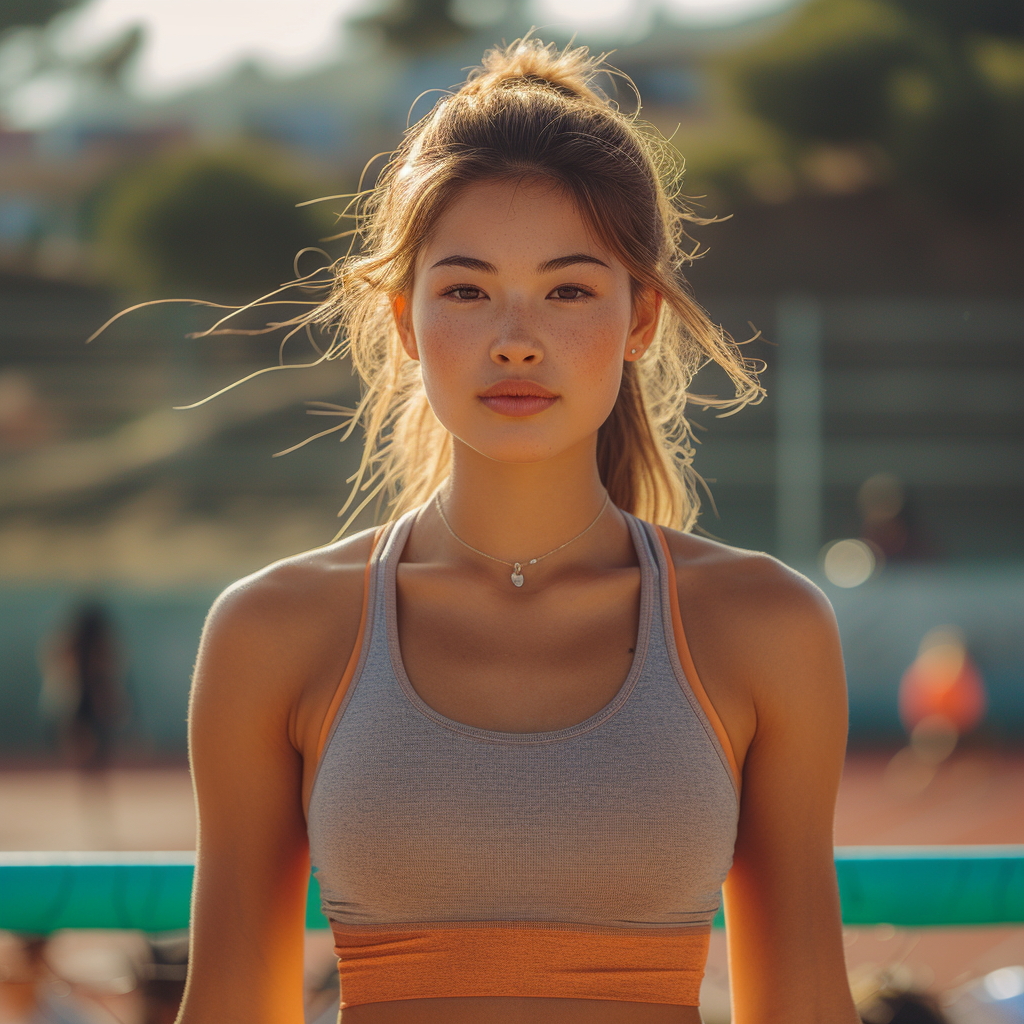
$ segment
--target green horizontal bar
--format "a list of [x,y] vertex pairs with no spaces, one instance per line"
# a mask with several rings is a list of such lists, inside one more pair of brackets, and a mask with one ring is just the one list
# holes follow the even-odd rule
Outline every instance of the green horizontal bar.
[[[0,853],[0,929],[44,934],[61,928],[136,929],[153,933],[188,927],[194,857],[193,853],[44,853]],[[1024,924],[1024,846],[845,847],[834,852],[845,925],[889,924],[910,927]],[[319,885],[311,877],[306,915],[307,928],[327,928],[319,906]],[[723,926],[720,911],[714,925]]]
[[61,928],[140,929],[146,931],[166,931],[188,927],[194,860],[194,853],[41,853],[0,853],[0,929],[44,934]]
[[1024,845],[1007,846],[899,847],[849,847],[836,849],[836,866],[845,925],[885,924],[916,927],[1016,924],[1024,923]]

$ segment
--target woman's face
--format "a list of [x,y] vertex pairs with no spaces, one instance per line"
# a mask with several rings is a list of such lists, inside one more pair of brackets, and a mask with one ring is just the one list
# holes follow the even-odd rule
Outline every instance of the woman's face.
[[651,295],[634,307],[629,276],[624,266],[594,239],[573,203],[548,181],[528,181],[517,184],[490,181],[469,186],[442,216],[417,258],[411,294],[396,298],[395,309],[405,351],[420,361],[426,393],[437,418],[456,438],[487,457],[504,462],[526,463],[547,459],[593,438],[611,411],[618,394],[624,359],[639,359],[654,333],[660,297]]

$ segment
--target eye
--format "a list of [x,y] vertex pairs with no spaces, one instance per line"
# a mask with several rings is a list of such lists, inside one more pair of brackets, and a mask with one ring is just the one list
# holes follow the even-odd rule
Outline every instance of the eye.
[[578,301],[584,298],[591,297],[593,293],[586,289],[580,286],[570,285],[564,285],[556,288],[549,297],[554,297],[566,301]]
[[441,296],[451,296],[460,301],[471,301],[484,297],[484,293],[478,287],[472,286],[455,285],[443,291]]

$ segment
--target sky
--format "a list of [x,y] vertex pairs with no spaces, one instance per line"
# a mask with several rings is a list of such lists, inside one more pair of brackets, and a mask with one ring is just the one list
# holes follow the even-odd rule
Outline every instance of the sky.
[[[132,87],[145,96],[164,97],[218,76],[245,59],[255,59],[270,71],[288,75],[324,63],[336,56],[344,42],[342,24],[345,17],[370,6],[365,0],[276,0],[89,0],[55,23],[54,44],[62,52],[82,54],[98,50],[132,26],[143,25],[146,41],[133,69]],[[528,17],[540,27],[569,27],[580,34],[580,41],[600,43],[643,22],[655,7],[661,7],[682,20],[703,24],[728,24],[753,14],[788,6],[788,0],[528,0]],[[64,108],[74,86],[71,80],[53,76],[25,86],[7,102],[8,117],[23,125],[44,124]],[[500,12],[505,0],[455,0],[456,5],[471,13]],[[10,65],[17,55],[12,53],[5,58]]]

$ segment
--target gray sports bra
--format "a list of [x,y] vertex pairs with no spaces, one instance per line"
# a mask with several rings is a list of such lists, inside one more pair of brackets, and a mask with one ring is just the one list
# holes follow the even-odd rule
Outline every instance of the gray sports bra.
[[673,568],[661,530],[624,512],[642,571],[639,629],[631,670],[615,697],[602,710],[573,726],[550,732],[508,733],[468,726],[438,713],[419,697],[404,671],[396,624],[396,571],[416,510],[387,525],[368,564],[362,635],[330,712],[309,807],[310,854],[321,889],[322,907],[336,934],[343,1004],[456,995],[534,995],[697,1005],[710,928],[732,859],[739,805],[735,763],[727,736],[694,671],[680,623]]

